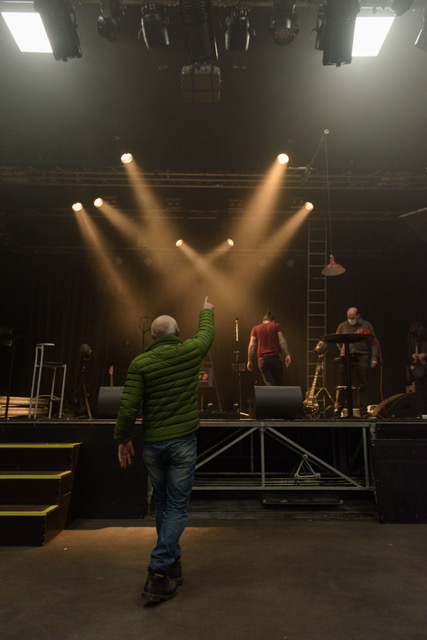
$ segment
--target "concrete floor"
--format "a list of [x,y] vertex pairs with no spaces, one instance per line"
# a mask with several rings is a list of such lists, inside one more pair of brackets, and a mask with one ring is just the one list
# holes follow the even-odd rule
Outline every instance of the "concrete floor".
[[272,511],[233,514],[230,509],[226,518],[194,512],[182,539],[184,583],[173,600],[153,606],[140,599],[150,552],[156,540],[152,517],[133,521],[78,521],[44,547],[0,547],[0,636],[2,640],[220,640],[427,640],[426,587],[427,546],[425,525],[420,524],[381,524],[371,514]]

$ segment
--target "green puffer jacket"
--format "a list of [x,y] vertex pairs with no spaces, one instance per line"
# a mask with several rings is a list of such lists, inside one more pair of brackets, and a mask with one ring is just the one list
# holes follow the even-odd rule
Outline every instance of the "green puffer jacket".
[[121,399],[118,417],[113,437],[119,444],[130,440],[136,416],[142,404],[142,413],[143,439],[148,442],[156,442],[185,436],[194,433],[199,427],[198,394],[200,366],[214,339],[214,318],[213,311],[209,309],[202,309],[199,318],[199,327],[195,336],[183,342],[178,336],[165,336],[156,339],[143,354],[136,357],[130,364],[125,385]]

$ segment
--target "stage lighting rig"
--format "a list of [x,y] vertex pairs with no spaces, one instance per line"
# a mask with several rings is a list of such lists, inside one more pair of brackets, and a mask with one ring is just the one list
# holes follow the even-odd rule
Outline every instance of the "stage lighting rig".
[[139,37],[142,35],[147,49],[156,49],[170,45],[169,44],[168,26],[170,22],[165,7],[159,6],[155,3],[145,3],[141,9],[142,16],[141,19],[141,29]]
[[288,0],[274,0],[273,5],[273,10],[270,19],[269,30],[273,37],[274,42],[279,45],[284,46],[291,43],[299,33],[299,25],[297,15],[295,12],[295,2]]
[[34,0],[34,10],[40,15],[50,43],[55,60],[69,61],[69,59],[82,56],[79,39],[77,33],[77,28],[75,12],[70,2],[66,0]]
[[124,12],[124,8],[120,0],[102,0],[101,5],[101,12],[98,18],[97,31],[100,36],[112,42],[117,42],[118,40],[120,29],[120,20]]
[[249,46],[250,36],[255,34],[254,33],[250,26],[249,15],[249,9],[241,7],[238,2],[232,9],[230,15],[226,17],[225,28],[225,50],[237,53],[247,52]]
[[323,51],[323,65],[335,65],[338,67],[344,64],[350,64],[352,60],[352,51],[356,19],[360,9],[360,4],[358,0],[327,0],[319,7],[316,30],[317,34],[315,48]]

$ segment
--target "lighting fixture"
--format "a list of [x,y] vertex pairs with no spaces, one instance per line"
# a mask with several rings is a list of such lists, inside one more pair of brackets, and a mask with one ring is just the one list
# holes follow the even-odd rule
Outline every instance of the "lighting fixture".
[[228,245],[232,247],[234,246],[234,241],[230,238],[228,238],[227,241]]
[[139,35],[143,37],[147,49],[154,49],[170,45],[168,31],[169,19],[167,15],[165,7],[160,7],[154,2],[151,3],[146,3],[142,6],[141,11],[142,15],[141,20],[141,30]]
[[321,274],[325,276],[335,276],[343,274],[346,270],[340,264],[336,263],[334,256],[331,254],[330,256],[329,263],[322,269]]
[[184,241],[181,239],[180,239],[176,241],[176,246],[178,247],[182,246],[182,245]]
[[97,27],[98,35],[112,42],[117,42],[118,40],[120,29],[120,19],[124,12],[123,6],[120,0],[101,0],[101,12],[98,18]]
[[286,154],[282,153],[277,156],[277,159],[280,164],[285,164],[289,162],[289,156]]
[[270,18],[269,31],[272,33],[274,42],[279,45],[283,46],[291,43],[299,33],[299,25],[297,15],[295,12],[295,3],[291,0],[274,0],[273,5],[273,10]]
[[214,61],[218,59],[217,47],[214,33],[212,11],[212,0],[180,0],[180,7],[183,18],[187,43],[190,57],[192,64],[204,64]]
[[121,161],[124,165],[133,161],[133,157],[131,153],[123,153],[121,157]]
[[335,65],[339,67],[343,64],[349,64],[352,60],[352,52],[356,18],[360,9],[359,0],[326,0],[320,7],[318,14],[316,30],[317,34],[315,48],[323,51],[323,65]]
[[427,52],[427,8],[424,8],[423,13],[424,24],[422,29],[421,30],[415,43],[415,46],[423,51]]
[[95,207],[101,207],[103,203],[103,199],[101,198],[96,198],[93,203]]
[[247,8],[241,8],[238,2],[232,9],[230,15],[226,17],[225,28],[225,49],[236,53],[240,52],[244,52],[248,50],[249,46],[250,37],[253,32],[250,27],[249,17]]
[[81,211],[83,207],[83,205],[79,202],[72,204],[72,209],[76,212]]
[[312,211],[314,209],[314,205],[310,202],[306,202],[304,205],[304,208],[308,211]]
[[332,246],[333,245],[332,238],[332,229],[331,206],[330,192],[329,173],[329,168],[327,144],[327,135],[329,135],[329,130],[325,129],[322,135],[319,146],[322,144],[324,145],[325,153],[326,183],[327,191],[328,213],[329,241],[331,249],[331,252],[328,264],[322,269],[321,274],[325,276],[337,276],[343,274],[346,269],[336,262],[333,255]]
[[50,43],[55,60],[67,61],[72,58],[78,58],[82,56],[77,30],[76,17],[75,12],[71,4],[68,0],[34,0],[34,10],[40,14],[46,33]]

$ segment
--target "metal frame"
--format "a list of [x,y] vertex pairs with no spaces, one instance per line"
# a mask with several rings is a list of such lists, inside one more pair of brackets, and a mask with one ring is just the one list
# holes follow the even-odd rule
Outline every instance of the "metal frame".
[[[373,421],[348,420],[332,421],[323,421],[239,420],[233,421],[214,420],[201,422],[201,428],[227,428],[227,433],[216,442],[199,452],[194,485],[194,490],[333,490],[374,491],[374,486],[372,481],[370,452],[368,446],[368,433],[374,426]],[[363,467],[361,476],[353,477],[338,468],[337,463],[331,464],[283,433],[287,429],[311,429],[320,427],[331,428],[338,431],[349,428],[360,429],[363,451]],[[250,471],[246,472],[200,471],[206,464],[244,439],[253,437],[257,432],[260,436],[260,453],[257,462],[260,471],[255,471],[255,462],[252,443],[251,448]],[[288,473],[268,472],[266,467],[265,444],[265,436],[272,437],[280,444],[301,456],[297,469]]]

